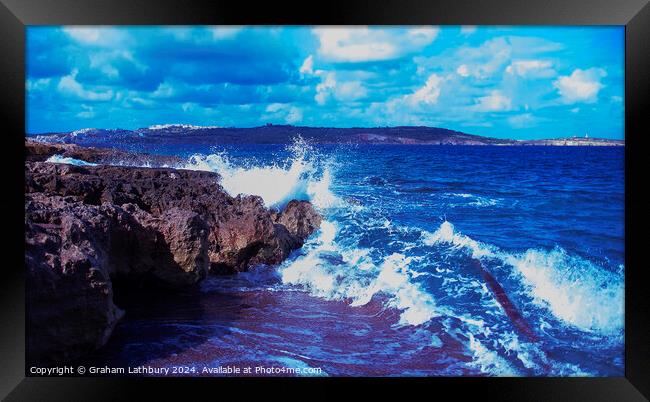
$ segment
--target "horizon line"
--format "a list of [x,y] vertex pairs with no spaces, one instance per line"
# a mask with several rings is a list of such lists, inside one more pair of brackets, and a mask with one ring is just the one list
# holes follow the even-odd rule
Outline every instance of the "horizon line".
[[103,127],[85,127],[68,131],[25,132],[26,136],[39,135],[49,135],[65,133],[70,133],[83,130],[115,130],[134,131],[147,129],[154,130],[158,127],[162,128],[167,127],[191,127],[197,129],[255,129],[267,127],[288,127],[318,129],[381,129],[414,128],[440,129],[462,134],[485,138],[504,140],[523,141],[553,140],[560,139],[580,138],[596,140],[601,139],[615,141],[625,141],[625,137],[621,138],[599,137],[588,137],[576,135],[572,135],[552,137],[546,137],[522,139],[497,137],[470,133],[444,127],[420,125],[371,126],[322,126],[300,125],[286,124],[266,123],[261,125],[251,126],[226,126],[204,125],[185,123],[166,123],[162,124],[154,124],[144,127],[140,127],[131,129],[118,127],[107,128]]

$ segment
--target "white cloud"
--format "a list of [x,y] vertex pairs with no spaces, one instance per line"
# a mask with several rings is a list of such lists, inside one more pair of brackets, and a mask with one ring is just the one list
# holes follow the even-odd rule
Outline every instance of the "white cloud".
[[464,61],[463,65],[466,66],[462,70],[465,77],[472,76],[478,79],[485,79],[491,77],[497,72],[502,71],[503,66],[510,60],[512,53],[512,48],[508,41],[504,38],[496,38],[487,41],[477,47],[467,47],[461,48],[458,52],[457,57]]
[[315,98],[316,102],[320,105],[324,105],[331,94],[332,90],[336,87],[336,76],[334,72],[328,72],[321,70],[317,70],[316,75],[321,75],[321,82],[316,87],[316,92]]
[[429,105],[436,104],[440,95],[441,89],[441,84],[444,79],[436,74],[431,74],[428,78],[424,86],[420,88],[412,94],[407,96],[407,101],[412,104],[420,104],[420,103]]
[[26,82],[26,87],[27,91],[37,91],[45,89],[50,86],[51,79],[49,78],[43,78],[39,79],[27,79]]
[[226,27],[211,27],[210,29],[212,34],[212,38],[216,40],[222,40],[234,38],[237,34],[243,30],[243,27],[239,26],[230,26]]
[[348,28],[338,27],[322,27],[311,30],[318,38],[320,43],[319,54],[327,60],[342,62],[355,62],[387,60],[397,58],[409,53],[421,50],[435,40],[439,31],[438,27],[420,27],[407,30],[391,28],[381,29],[377,28],[357,27]]
[[514,128],[527,128],[533,126],[537,122],[537,118],[530,113],[523,113],[525,114],[516,115],[512,116],[507,119],[508,123]]
[[172,85],[167,82],[162,82],[158,87],[151,95],[152,98],[168,98],[172,97],[175,93],[176,92],[173,85]]
[[441,122],[435,121],[432,116],[425,112],[431,109],[437,105],[441,94],[441,88],[446,79],[434,73],[429,76],[424,84],[412,93],[392,98],[384,102],[378,102],[372,103],[369,109],[370,113],[375,124],[428,125],[436,125]]
[[61,78],[57,86],[57,88],[61,93],[79,98],[80,99],[90,101],[106,101],[113,98],[113,90],[99,91],[93,91],[85,89],[80,83],[75,80],[78,70],[74,69],[71,74]]
[[361,99],[367,96],[367,90],[360,81],[351,81],[347,82],[344,82],[336,85],[334,94],[336,99],[340,101],[352,101],[356,100]]
[[463,25],[462,27],[461,25],[460,33],[463,35],[468,36],[472,34],[477,31],[477,26],[473,25]]
[[474,109],[478,111],[486,112],[501,111],[506,111],[511,109],[512,105],[511,99],[503,94],[498,90],[492,90],[489,95],[478,98]]
[[367,90],[361,81],[356,80],[341,82],[338,81],[335,72],[330,72],[322,70],[316,70],[315,74],[321,77],[321,83],[316,86],[316,92],[315,99],[318,105],[324,105],[331,97],[338,101],[345,102],[353,101],[367,97]]
[[277,103],[273,103],[268,105],[265,109],[266,114],[263,117],[264,120],[278,121],[281,120],[289,124],[293,124],[302,121],[303,117],[303,113],[301,109],[295,106],[287,104]]
[[309,55],[303,62],[299,70],[300,73],[305,74],[312,74],[313,72],[313,56]]
[[459,75],[463,77],[468,77],[469,75],[469,70],[467,65],[463,64],[459,66],[456,71],[458,75]]
[[273,104],[269,104],[265,109],[266,112],[274,113],[279,111],[283,109],[285,106],[284,104],[278,103],[271,103]]
[[195,111],[197,108],[197,107],[196,103],[190,102],[186,102],[181,105],[181,109],[185,112],[187,113]]
[[567,103],[585,102],[589,103],[597,101],[598,92],[605,86],[601,83],[601,79],[607,75],[606,71],[600,68],[591,68],[586,70],[576,69],[568,76],[560,76],[552,85],[557,89],[563,100]]
[[101,36],[101,31],[99,28],[87,27],[64,27],[63,30],[64,32],[77,41],[85,43],[93,43],[98,42]]
[[303,117],[303,115],[302,110],[294,106],[292,106],[285,117],[285,121],[290,124],[296,123],[302,121]]
[[111,46],[119,44],[129,35],[123,30],[107,27],[79,26],[67,26],[61,29],[74,40],[82,44],[100,46]]
[[416,46],[426,46],[433,42],[436,38],[439,32],[439,27],[421,27],[419,28],[414,28],[407,31],[408,38],[411,43]]
[[373,60],[383,60],[393,58],[397,52],[397,48],[393,44],[386,42],[376,41],[370,33],[368,29],[358,28],[345,29],[341,28],[325,28],[313,30],[318,35],[320,42],[320,52],[323,57],[337,61],[349,61],[353,62]]
[[76,114],[77,117],[82,118],[92,118],[96,115],[92,107],[89,106],[82,103],[81,108],[84,110]]
[[555,72],[552,68],[552,63],[547,60],[533,60],[516,60],[506,67],[506,72],[509,74],[516,75],[527,78],[536,78],[551,77],[555,75]]

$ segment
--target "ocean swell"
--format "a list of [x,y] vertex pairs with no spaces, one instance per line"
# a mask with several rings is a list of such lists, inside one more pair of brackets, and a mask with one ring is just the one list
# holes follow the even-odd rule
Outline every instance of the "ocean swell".
[[423,232],[423,242],[428,245],[448,245],[455,249],[465,250],[474,258],[494,258],[513,268],[511,276],[519,280],[522,286],[523,292],[530,296],[535,304],[550,311],[555,317],[583,331],[621,334],[624,326],[624,295],[623,266],[616,272],[612,272],[578,256],[571,256],[563,249],[559,247],[549,251],[538,249],[529,249],[522,253],[511,253],[501,250],[494,246],[479,242],[456,231],[450,222],[444,221],[435,233]]

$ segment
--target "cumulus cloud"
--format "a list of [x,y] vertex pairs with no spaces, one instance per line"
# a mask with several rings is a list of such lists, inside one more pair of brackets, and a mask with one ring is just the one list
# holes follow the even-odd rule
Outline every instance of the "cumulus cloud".
[[313,28],[313,33],[318,37],[320,45],[319,53],[324,59],[340,62],[360,62],[388,60],[404,56],[406,54],[418,51],[432,43],[438,35],[439,27],[421,27],[409,29],[393,28],[381,29],[377,28],[357,27],[348,28],[340,27]]
[[463,25],[462,27],[461,25],[460,33],[463,35],[468,36],[472,34],[477,31],[477,26],[473,25]]
[[406,32],[408,39],[414,46],[418,47],[422,46],[426,46],[433,42],[436,38],[439,32],[439,28],[435,27],[422,27],[410,29]]
[[466,62],[461,65],[462,69],[459,75],[466,77],[470,75],[478,79],[485,79],[502,70],[504,65],[510,60],[512,53],[512,48],[508,41],[504,38],[496,38],[484,42],[479,47],[465,47],[458,50],[458,57]]
[[71,74],[61,78],[56,88],[63,94],[74,97],[81,100],[90,101],[108,101],[112,99],[114,94],[112,90],[98,91],[94,91],[86,89],[75,79],[78,72],[78,70],[74,70]]
[[97,43],[102,36],[102,31],[100,28],[88,27],[78,27],[72,26],[70,27],[64,27],[63,30],[67,34],[74,39],[80,42],[87,43]]
[[349,61],[353,62],[375,60],[384,60],[394,57],[397,50],[393,44],[376,40],[367,28],[320,28],[313,31],[318,37],[320,42],[319,52],[325,58],[337,61]]
[[322,71],[317,71],[317,75],[319,75],[322,77],[322,81],[316,86],[316,90],[315,101],[320,105],[324,105],[327,101],[328,97],[330,96],[333,89],[336,88],[336,76],[334,72],[327,72],[320,70]]
[[469,75],[469,69],[467,65],[463,64],[459,66],[456,71],[458,75],[462,76],[463,77],[468,77]]
[[534,126],[538,119],[530,113],[521,114],[510,116],[507,120],[511,127],[516,128],[526,128]]
[[438,75],[434,73],[429,76],[424,86],[423,86],[417,90],[412,94],[407,96],[407,101],[412,104],[422,104],[431,105],[436,104],[440,95],[441,91],[441,85],[444,79]]
[[477,98],[477,102],[474,108],[476,111],[487,112],[507,111],[511,109],[512,105],[511,99],[498,90],[492,90],[489,95]]
[[27,79],[26,82],[26,90],[29,91],[40,91],[48,88],[52,80],[49,78],[41,78],[39,79]]
[[243,30],[243,27],[237,26],[229,26],[227,27],[211,27],[210,29],[213,39],[217,40],[232,39]]
[[62,31],[75,41],[85,45],[104,46],[110,47],[119,45],[129,38],[129,36],[125,31],[116,28],[108,27],[84,26],[67,26],[62,29]]
[[552,63],[547,60],[537,60],[534,59],[530,60],[516,60],[506,67],[506,71],[508,74],[520,76],[526,78],[538,78],[551,77],[556,74],[552,67]]
[[285,121],[289,124],[294,124],[299,122],[302,121],[303,117],[302,110],[296,107],[291,107],[285,117]]
[[600,81],[608,74],[601,68],[591,68],[586,70],[576,69],[568,76],[560,76],[553,84],[559,93],[562,99],[567,103],[583,102],[587,103],[596,102],[599,91],[605,86]]
[[281,120],[288,124],[294,124],[299,122],[303,120],[303,113],[301,109],[293,105],[277,103],[273,103],[268,105],[265,109],[266,114],[263,115],[263,119],[269,121],[276,121]]
[[446,79],[434,73],[428,76],[426,82],[409,94],[394,97],[384,102],[373,103],[370,108],[374,116],[373,117],[377,124],[385,124],[388,122],[394,122],[391,124],[414,125],[419,125],[434,124],[431,116],[427,116],[426,111],[438,106],[438,102],[441,94],[441,87]]
[[90,106],[83,104],[79,105],[81,106],[82,111],[78,112],[76,116],[83,119],[89,119],[95,117],[95,115],[94,108]]
[[354,80],[348,81],[338,81],[335,72],[330,72],[321,70],[317,70],[315,74],[321,77],[321,82],[316,87],[316,92],[315,99],[318,105],[325,105],[329,99],[334,99],[341,102],[349,102],[358,100],[367,97],[367,90],[361,81]]
[[305,74],[313,74],[313,55],[309,55],[303,62],[299,70],[300,73]]
[[335,93],[334,94],[336,99],[340,101],[354,101],[365,98],[367,95],[367,90],[360,81],[348,81],[336,85]]

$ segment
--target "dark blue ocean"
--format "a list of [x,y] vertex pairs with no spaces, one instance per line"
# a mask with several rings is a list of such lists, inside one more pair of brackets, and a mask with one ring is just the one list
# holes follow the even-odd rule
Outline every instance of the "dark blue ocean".
[[290,147],[281,145],[195,146],[144,145],[136,150],[183,156],[188,162],[181,168],[211,170],[221,173],[223,187],[233,195],[241,193],[261,195],[268,207],[280,208],[292,198],[310,200],[325,217],[320,230],[279,267],[253,267],[250,272],[231,277],[209,277],[195,293],[182,293],[132,308],[108,345],[94,357],[99,362],[126,365],[209,367],[244,366],[288,367],[322,375],[545,376],[623,376],[624,368],[624,147],[360,146],[309,145],[299,141]]

